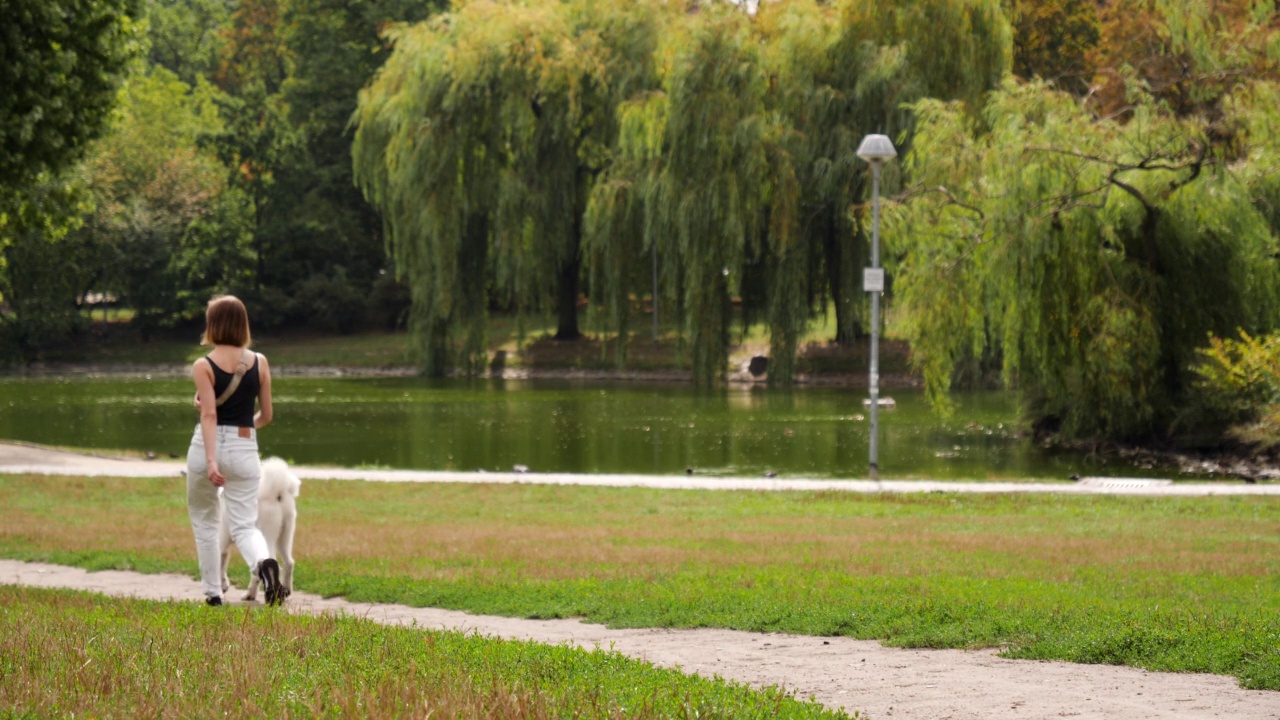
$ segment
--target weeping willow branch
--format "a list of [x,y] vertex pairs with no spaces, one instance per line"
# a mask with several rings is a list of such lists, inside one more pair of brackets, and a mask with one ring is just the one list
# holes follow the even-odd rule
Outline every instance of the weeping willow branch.
[[[986,220],[986,215],[980,206],[962,201],[946,186],[939,185],[937,186],[912,188],[896,195],[885,198],[886,201],[901,204],[913,201],[917,198],[927,197],[932,194],[941,194],[946,200],[946,205],[959,207],[972,213],[980,220]],[[868,203],[863,203],[854,207],[865,208]]]
[[1167,161],[1180,155],[1158,153],[1147,157],[1136,163],[1126,163],[1089,153],[1059,148],[1043,147],[1028,147],[1027,151],[1055,154],[1077,158],[1112,167],[1106,182],[1119,188],[1132,196],[1151,212],[1156,208],[1137,187],[1119,179],[1120,174],[1133,171],[1166,171],[1175,172],[1187,170],[1188,174],[1180,180],[1172,180],[1164,192],[1168,194],[1195,181],[1199,177],[1206,162],[1208,151],[1208,144],[1192,142],[1189,147],[1195,152],[1194,157],[1173,164]]

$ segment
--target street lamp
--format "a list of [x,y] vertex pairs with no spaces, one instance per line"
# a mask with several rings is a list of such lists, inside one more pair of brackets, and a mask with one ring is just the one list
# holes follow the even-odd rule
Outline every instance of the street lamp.
[[873,167],[873,226],[871,267],[864,269],[864,291],[871,293],[871,337],[869,383],[870,399],[870,439],[869,458],[871,479],[878,479],[878,457],[877,440],[878,436],[879,378],[878,345],[880,298],[885,286],[884,270],[880,267],[879,242],[879,189],[881,168],[885,162],[897,156],[897,152],[889,138],[881,134],[869,134],[864,137],[855,153]]

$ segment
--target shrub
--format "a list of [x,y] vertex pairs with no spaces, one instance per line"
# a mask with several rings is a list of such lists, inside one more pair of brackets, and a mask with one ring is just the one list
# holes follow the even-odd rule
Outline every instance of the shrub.
[[[236,295],[245,303],[249,313],[252,328],[255,333],[263,330],[276,331],[286,327],[294,300],[285,292],[275,287],[265,286],[261,288],[231,288],[230,293]],[[203,305],[200,309],[200,321],[203,322]]]
[[313,275],[298,285],[293,300],[293,318],[310,328],[322,332],[348,334],[356,330],[365,319],[366,303],[363,296],[341,272],[334,277],[323,275]]
[[1241,329],[1239,340],[1210,337],[1208,346],[1198,350],[1199,362],[1192,368],[1197,377],[1195,384],[1198,404],[1231,425],[1228,434],[1236,439],[1267,448],[1280,448],[1280,333],[1256,339]]

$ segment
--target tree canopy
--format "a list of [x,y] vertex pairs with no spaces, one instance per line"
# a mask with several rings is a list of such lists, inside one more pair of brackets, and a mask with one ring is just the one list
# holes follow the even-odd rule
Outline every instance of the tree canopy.
[[12,353],[66,337],[72,325],[76,294],[88,269],[57,271],[58,256],[76,256],[78,248],[72,232],[83,224],[82,214],[90,208],[74,167],[89,144],[103,133],[125,69],[140,49],[138,28],[139,0],[6,0],[3,4],[4,23],[0,28],[0,165],[0,299],[17,319],[7,327],[0,313],[0,328]]
[[215,91],[206,81],[192,88],[164,67],[154,67],[149,73],[132,75],[123,87],[110,132],[92,146],[84,164],[86,185],[96,205],[83,230],[88,244],[98,249],[92,261],[98,271],[89,277],[94,286],[81,288],[81,294],[93,290],[112,294],[135,310],[138,325],[149,331],[170,316],[200,309],[212,289],[207,268],[196,262],[189,235],[193,227],[213,216],[228,193],[226,171],[210,147],[201,147],[200,140],[221,126]]
[[1275,84],[1276,13],[1271,5],[1223,2],[1216,13],[1196,4],[1118,0],[1101,8],[1101,37],[1093,54],[1099,78],[1084,98],[1038,82],[1005,84],[978,108],[929,100],[919,103],[915,150],[904,163],[911,187],[890,218],[888,235],[897,245],[896,298],[930,394],[941,405],[952,383],[994,366],[1009,386],[1023,389],[1042,427],[1074,436],[1148,440],[1188,431],[1203,419],[1194,408],[1192,367],[1209,337],[1267,333],[1280,326],[1280,280],[1274,172]]
[[[429,366],[438,370],[445,357],[432,348],[451,347],[443,329],[470,326],[463,356],[475,354],[488,292],[509,296],[517,307],[558,309],[561,336],[574,336],[579,261],[586,261],[592,300],[624,331],[629,297],[652,289],[638,269],[647,258],[662,267],[660,293],[680,307],[698,381],[715,383],[724,373],[732,299],[767,318],[775,342],[770,378],[789,383],[797,336],[825,298],[834,297],[845,339],[851,338],[857,313],[849,295],[855,258],[866,256],[847,209],[865,190],[865,168],[852,153],[864,133],[879,130],[909,138],[910,117],[901,104],[928,94],[974,99],[993,86],[1008,69],[1008,25],[997,3],[984,0],[920,0],[883,11],[867,10],[861,3],[765,5],[757,18],[729,4],[698,5],[696,12],[645,2],[541,4],[461,3],[445,16],[397,33],[391,61],[362,96],[354,152],[358,181],[384,216],[400,268],[410,278],[426,345]],[[938,29],[938,44],[918,42],[918,26]]]
[[442,372],[454,356],[473,368],[483,352],[484,323],[491,292],[521,308],[559,310],[561,338],[576,337],[582,217],[588,191],[612,142],[618,94],[642,87],[663,5],[649,2],[511,4],[479,1],[460,5],[447,15],[395,32],[395,51],[373,84],[362,94],[354,146],[356,178],[370,201],[382,211],[398,270],[408,278],[414,299],[415,325],[424,341],[424,364],[431,373]]
[[[655,253],[665,271],[665,291],[677,301],[685,320],[696,380],[707,384],[722,378],[727,354],[730,300],[737,297],[746,316],[761,315],[771,330],[771,383],[790,384],[797,341],[807,321],[833,300],[840,341],[852,340],[861,310],[853,277],[869,255],[859,213],[849,208],[867,195],[867,166],[854,154],[861,137],[870,132],[884,132],[910,143],[911,118],[903,103],[925,95],[978,98],[1008,70],[1008,26],[996,3],[924,0],[877,10],[856,2],[825,5],[803,3],[765,4],[755,19],[729,7],[709,7],[677,24],[664,38],[659,89],[626,105],[615,160],[593,197],[589,251],[596,254],[593,286],[610,288],[613,309],[627,293],[643,292],[628,269],[645,253]],[[620,256],[614,244],[629,237],[642,243]],[[936,31],[930,43],[919,42],[916,28],[928,26]],[[639,223],[641,234],[620,232],[621,226]]]
[[[144,331],[190,322],[210,292],[236,292],[251,302],[259,327],[302,325],[326,331],[350,331],[367,321],[394,325],[404,305],[398,286],[389,279],[379,220],[351,182],[349,118],[359,89],[372,75],[389,49],[378,32],[391,21],[424,18],[434,5],[412,0],[143,0],[142,1],[11,3],[6,7],[6,74],[3,127],[6,179],[0,189],[0,329],[0,334],[22,340],[2,343],[5,356],[35,357],[86,326],[80,319],[87,298],[116,301],[134,311],[132,327]],[[56,283],[25,284],[46,260],[63,263],[72,291]]]
[[140,0],[4,0],[3,9],[4,22],[0,29],[0,132],[0,187],[17,188],[44,172],[57,171],[79,158],[87,143],[101,134],[123,72],[133,56],[140,50],[136,21],[141,9]]
[[834,342],[850,344],[869,328],[858,272],[868,262],[869,168],[854,152],[867,133],[890,134],[901,155],[884,173],[889,316],[907,335],[931,396],[941,407],[955,384],[995,376],[1024,392],[1041,427],[1089,437],[1152,438],[1202,424],[1193,393],[1209,350],[1236,362],[1221,338],[1262,338],[1277,328],[1277,238],[1280,234],[1280,23],[1272,2],[1133,0],[906,0],[888,5],[846,0],[743,4],[705,0],[459,0],[448,6],[417,0],[16,0],[5,33],[0,145],[0,333],[26,356],[81,330],[87,298],[117,297],[144,331],[190,321],[207,294],[232,290],[251,303],[257,325],[347,332],[371,322],[392,327],[410,307],[423,365],[430,373],[483,368],[489,313],[554,317],[558,339],[580,336],[579,318],[624,349],[635,317],[660,305],[699,384],[723,379],[734,328],[768,331],[770,384],[789,384],[809,323],[831,312]]
[[[1176,427],[1177,409],[1186,396],[1195,348],[1204,344],[1209,333],[1260,332],[1280,325],[1280,263],[1274,226],[1268,222],[1264,190],[1253,170],[1237,167],[1227,148],[1215,145],[1206,122],[1175,118],[1151,97],[1140,101],[1127,121],[1097,120],[1071,96],[1036,85],[1008,85],[990,98],[978,123],[956,106],[926,100],[917,107],[921,119],[908,168],[919,194],[899,206],[889,226],[898,248],[897,299],[910,323],[909,337],[933,397],[940,399],[963,364],[987,356],[997,357],[1007,383],[1027,390],[1039,417],[1059,421],[1069,435],[1141,438]],[[1253,103],[1233,103],[1234,121],[1248,124],[1275,111]],[[1248,139],[1250,153],[1264,151],[1271,139]]]

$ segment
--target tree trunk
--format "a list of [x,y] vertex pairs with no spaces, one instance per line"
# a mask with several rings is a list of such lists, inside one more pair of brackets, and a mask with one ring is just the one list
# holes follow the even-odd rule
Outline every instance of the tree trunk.
[[580,259],[577,253],[573,253],[573,257],[562,262],[558,272],[557,283],[557,330],[553,339],[564,341],[578,340],[581,336],[578,321],[578,310],[577,305],[580,269]]
[[442,319],[433,319],[428,321],[425,331],[428,337],[425,349],[425,355],[422,360],[424,374],[428,377],[438,378],[445,376],[449,366],[449,322]]
[[850,346],[856,339],[858,324],[857,289],[845,282],[846,277],[854,276],[848,269],[859,255],[850,245],[861,240],[850,232],[850,237],[841,238],[840,228],[841,224],[829,217],[821,223],[820,231],[823,235],[829,289],[836,314],[836,334],[833,342],[841,346]]
[[[585,201],[575,204],[575,211],[570,223],[569,247],[561,263],[557,273],[557,331],[553,339],[561,341],[571,341],[579,339],[582,335],[579,329],[577,305],[581,270],[581,253],[582,219],[585,209]],[[584,171],[580,166],[575,172],[575,179],[579,188],[584,187]]]

